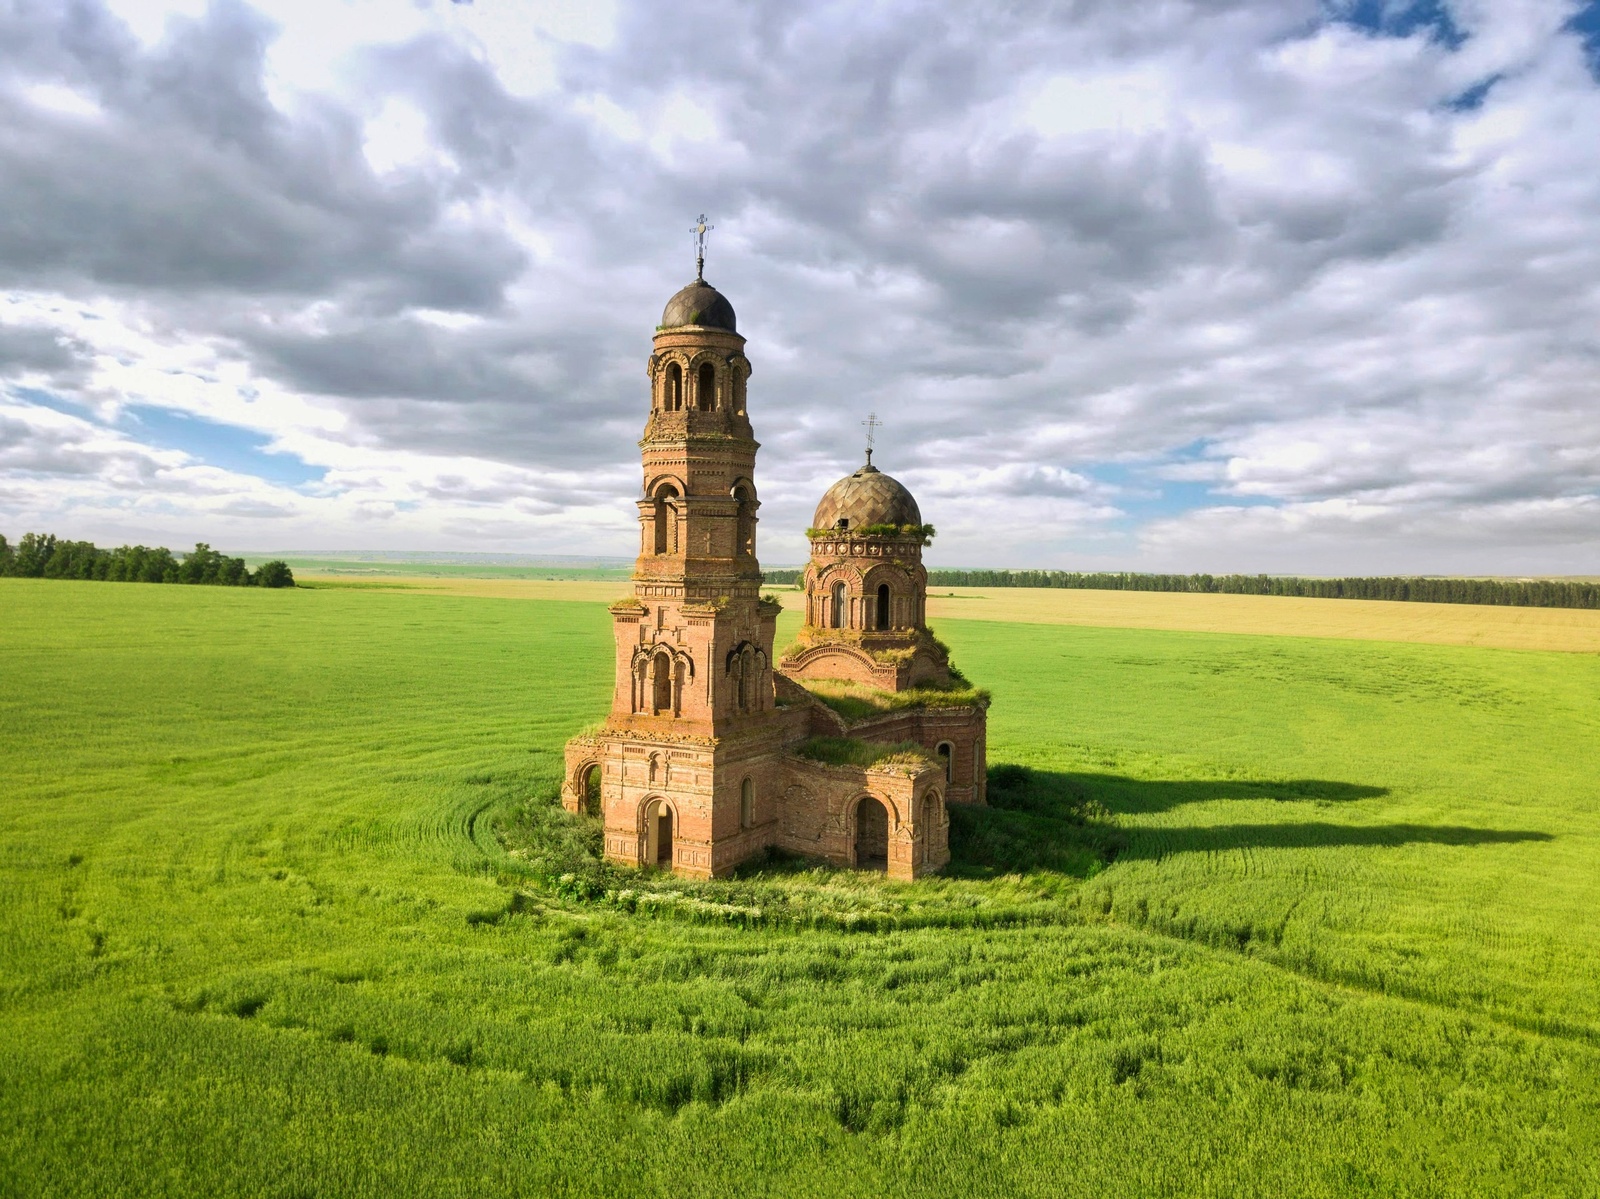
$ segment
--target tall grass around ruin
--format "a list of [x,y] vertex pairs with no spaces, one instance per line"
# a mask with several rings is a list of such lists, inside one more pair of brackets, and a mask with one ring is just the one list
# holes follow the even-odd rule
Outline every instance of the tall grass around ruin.
[[[0,604],[0,1193],[24,1195],[997,1195],[1589,1196],[1600,1190],[1600,791],[1600,657],[1456,647],[951,621],[939,628],[972,678],[991,688],[991,811],[958,813],[949,874],[910,884],[777,859],[702,889],[651,871],[618,872],[597,897],[560,880],[594,851],[592,832],[553,805],[565,738],[606,710],[613,644],[603,605],[354,589],[179,588],[4,578]],[[787,906],[807,919],[740,921],[696,906]]]

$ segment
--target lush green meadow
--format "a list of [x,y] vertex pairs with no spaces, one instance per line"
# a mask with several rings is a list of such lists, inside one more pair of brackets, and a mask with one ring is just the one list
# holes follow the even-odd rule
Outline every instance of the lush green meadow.
[[[1015,764],[995,812],[962,815],[957,877],[911,885],[789,867],[695,889],[640,876],[637,890],[686,900],[625,908],[553,892],[535,859],[584,854],[589,829],[549,810],[565,738],[605,710],[610,673],[608,615],[600,604],[343,588],[276,592],[0,579],[0,1195],[63,1195],[1597,1195],[1600,1172],[1600,656],[1432,645],[963,621],[938,625],[966,676],[992,691],[990,763]],[[787,906],[830,915],[811,929],[717,914]],[[1003,873],[1032,838],[1061,840],[1026,873]]]

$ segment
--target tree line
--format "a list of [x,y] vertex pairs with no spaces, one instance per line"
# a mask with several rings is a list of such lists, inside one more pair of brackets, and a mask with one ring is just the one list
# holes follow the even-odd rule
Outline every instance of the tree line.
[[[1566,608],[1600,608],[1600,584],[1557,580],[1400,577],[1303,578],[1261,575],[1149,574],[1126,572],[1085,573],[1048,570],[963,570],[941,569],[928,571],[928,586],[1054,588],[1216,594],[1233,594]],[[766,571],[766,581],[773,584],[798,583],[804,574],[799,570]]]
[[0,577],[20,577],[267,587],[294,587],[293,575],[286,562],[269,560],[252,573],[241,558],[228,557],[199,542],[191,553],[176,555],[164,547],[124,546],[104,550],[87,541],[60,540],[53,535],[27,533],[14,547],[0,534]]

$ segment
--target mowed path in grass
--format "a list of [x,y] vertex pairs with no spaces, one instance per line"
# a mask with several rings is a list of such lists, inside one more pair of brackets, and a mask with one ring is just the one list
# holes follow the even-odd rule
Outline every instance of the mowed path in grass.
[[288,593],[0,579],[0,1192],[26,1194],[850,1194],[1590,1195],[1600,1188],[1600,657],[1455,646],[946,619],[937,626],[966,672],[994,692],[990,758],[1060,775],[1113,812],[1128,846],[1108,870],[1041,890],[1070,896],[1056,921],[1003,930],[935,929],[868,935],[700,927],[541,898],[513,904],[489,823],[498,806],[551,792],[565,737],[606,708],[611,648],[607,613],[596,602],[336,588]]

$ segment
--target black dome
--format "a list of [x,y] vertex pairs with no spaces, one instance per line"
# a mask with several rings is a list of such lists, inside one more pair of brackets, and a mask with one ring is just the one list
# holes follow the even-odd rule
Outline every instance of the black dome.
[[692,325],[713,327],[736,332],[736,317],[731,303],[713,287],[702,280],[697,279],[674,295],[665,307],[661,323],[662,329]]

